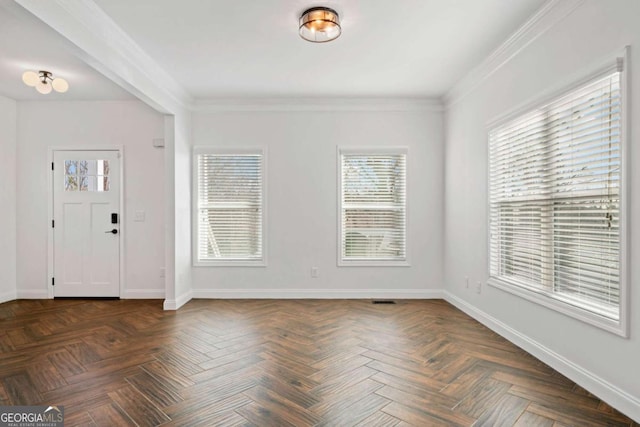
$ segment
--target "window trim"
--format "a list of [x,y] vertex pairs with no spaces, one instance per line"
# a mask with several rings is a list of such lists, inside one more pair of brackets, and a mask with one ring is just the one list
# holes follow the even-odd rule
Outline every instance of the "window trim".
[[[382,146],[378,147],[372,146],[360,147],[336,146],[336,168],[337,184],[336,188],[337,208],[337,225],[336,246],[337,250],[336,255],[338,267],[410,267],[409,216],[409,179],[410,175],[409,170],[409,148],[405,146]],[[342,226],[342,167],[341,154],[358,155],[389,154],[401,154],[405,155],[405,256],[402,260],[353,260],[343,259],[342,254],[342,235],[343,231]]]
[[[548,91],[531,101],[519,106],[489,122],[486,128],[487,166],[486,177],[487,192],[486,203],[487,284],[506,292],[520,297],[624,338],[629,338],[630,309],[629,286],[629,209],[630,205],[629,180],[629,115],[629,46],[615,55],[609,56],[595,65]],[[587,83],[616,69],[620,69],[621,117],[620,134],[621,154],[619,226],[620,232],[620,273],[619,277],[620,293],[619,320],[615,321],[588,310],[565,302],[549,293],[515,285],[490,275],[491,267],[490,247],[491,243],[490,233],[491,221],[489,197],[490,189],[490,165],[489,134],[491,130],[530,111],[543,106],[562,96],[571,92]]]
[[[193,267],[267,267],[267,234],[267,175],[267,151],[266,147],[253,146],[237,147],[205,146],[194,146],[192,156],[192,184],[191,207],[192,211],[191,222],[191,255]],[[262,157],[262,258],[254,260],[243,259],[233,260],[228,259],[214,260],[198,260],[198,253],[198,155],[202,154],[235,154],[239,155],[260,154]]]

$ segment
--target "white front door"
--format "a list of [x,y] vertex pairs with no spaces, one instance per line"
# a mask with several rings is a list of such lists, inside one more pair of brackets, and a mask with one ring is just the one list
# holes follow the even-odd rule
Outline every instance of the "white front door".
[[119,254],[120,224],[120,160],[118,151],[73,151],[61,150],[54,152],[53,185],[54,271],[53,292],[55,297],[118,297],[120,292],[120,258]]

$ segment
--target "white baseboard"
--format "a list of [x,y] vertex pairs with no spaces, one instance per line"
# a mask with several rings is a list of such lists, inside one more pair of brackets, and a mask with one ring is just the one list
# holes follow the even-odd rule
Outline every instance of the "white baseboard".
[[195,289],[193,292],[193,298],[223,299],[369,299],[373,298],[396,299],[442,299],[444,296],[443,291],[439,289],[392,289],[370,290],[362,290],[346,289],[348,290],[330,289],[247,289],[243,290],[235,289]]
[[0,296],[0,303],[8,302],[17,299],[17,296],[15,291],[11,291],[9,292],[1,293]]
[[16,293],[16,298],[19,299],[49,299],[48,291],[46,289],[44,290],[18,290]]
[[129,289],[124,291],[123,299],[165,299],[165,289]]
[[176,298],[175,300],[167,299],[164,301],[163,308],[165,310],[177,310],[193,298],[193,294],[192,290],[188,290]]
[[444,299],[479,322],[537,358],[578,384],[610,405],[640,423],[640,399],[628,393],[569,360],[545,346],[512,328],[506,324],[449,292],[444,290]]
[[[18,299],[49,299],[47,291],[37,290],[21,290],[19,291],[0,294],[0,303]],[[124,299],[162,299],[165,297],[165,293],[164,289],[131,289],[126,291],[122,297]]]

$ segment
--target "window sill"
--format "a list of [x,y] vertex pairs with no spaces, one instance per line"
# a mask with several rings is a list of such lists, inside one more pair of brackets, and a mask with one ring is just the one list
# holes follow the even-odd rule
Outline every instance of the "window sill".
[[586,323],[622,337],[628,338],[628,331],[622,320],[618,321],[612,320],[607,318],[556,299],[544,293],[538,292],[524,288],[496,278],[491,278],[486,282],[491,286],[520,297]]

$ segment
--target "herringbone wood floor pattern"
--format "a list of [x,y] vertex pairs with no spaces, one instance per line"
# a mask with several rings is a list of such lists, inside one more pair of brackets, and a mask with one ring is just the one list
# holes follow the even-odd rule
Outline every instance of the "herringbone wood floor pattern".
[[177,312],[163,312],[160,301],[24,300],[0,305],[0,405],[64,404],[67,426],[161,425],[166,426],[407,426],[497,425],[506,426],[628,426],[634,423],[566,378],[443,301],[400,301],[395,305],[374,305],[364,300],[232,300],[193,300]]

